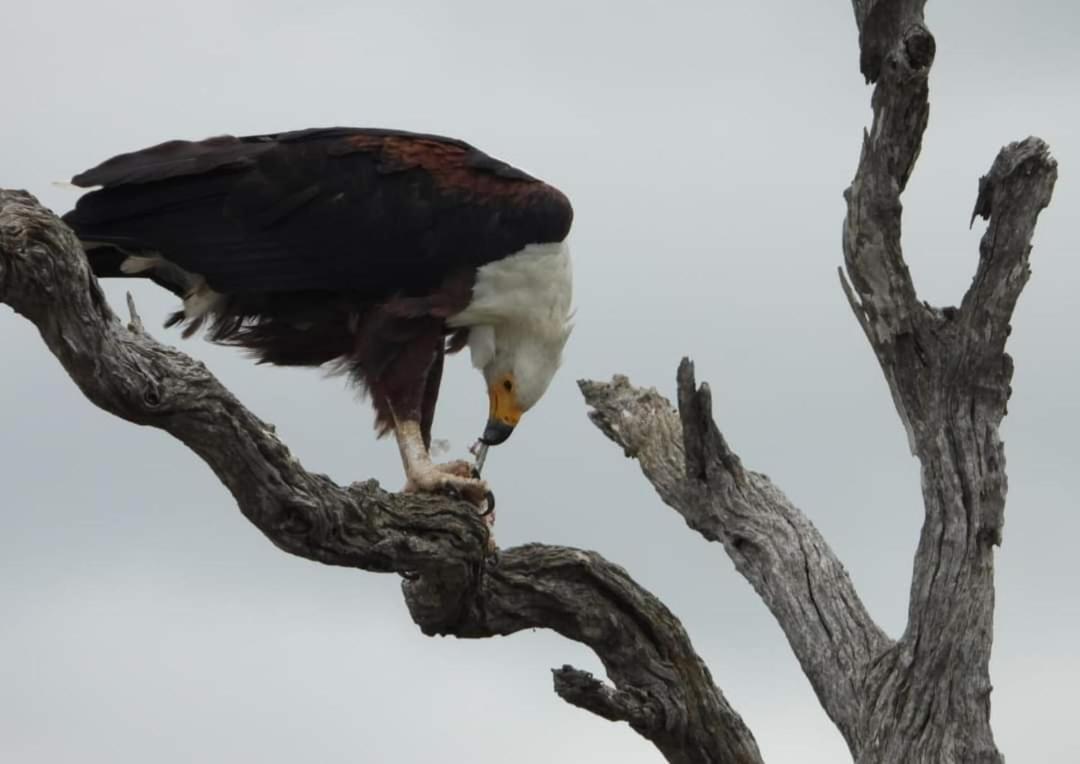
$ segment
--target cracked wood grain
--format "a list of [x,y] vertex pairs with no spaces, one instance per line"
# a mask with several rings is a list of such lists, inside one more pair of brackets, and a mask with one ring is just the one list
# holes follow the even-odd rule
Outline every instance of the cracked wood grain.
[[902,193],[914,169],[929,116],[928,78],[937,46],[923,19],[924,0],[854,0],[862,74],[873,84],[873,124],[864,136],[856,174],[845,194],[847,209],[842,240],[845,268],[840,271],[842,290],[878,359],[913,454],[921,463],[925,519],[914,561],[907,628],[897,640],[889,640],[869,618],[843,568],[814,527],[764,475],[746,469],[714,423],[709,387],[696,385],[692,366],[685,359],[678,372],[678,410],[654,390],[637,389],[621,376],[609,383],[581,382],[593,422],[639,464],[661,498],[705,538],[719,542],[776,617],[827,713],[842,733],[859,764],[906,762],[1002,762],[989,725],[989,663],[993,623],[993,547],[1001,543],[1006,491],[1005,456],[997,429],[1006,412],[1013,366],[1005,350],[1013,310],[1030,273],[1028,259],[1038,214],[1050,203],[1057,167],[1045,144],[1035,137],[1005,146],[980,184],[973,216],[988,218],[974,278],[959,307],[934,307],[920,301],[901,250]]
[[629,455],[637,459],[644,475],[664,500],[707,540],[720,542],[738,570],[754,588],[776,618],[825,710],[853,747],[859,745],[860,689],[868,663],[892,644],[867,613],[847,573],[816,528],[765,475],[744,468],[719,431],[712,417],[711,395],[707,385],[697,386],[692,363],[684,359],[678,373],[679,409],[653,389],[634,388],[625,377],[617,376],[609,383],[580,381],[593,423]]
[[[855,4],[865,59],[880,60],[873,97],[874,123],[865,137],[856,176],[845,195],[848,205],[843,243],[846,269],[854,289],[844,286],[851,305],[879,361],[922,474],[924,521],[914,562],[907,628],[896,644],[874,662],[867,677],[864,734],[867,746],[859,752],[859,761],[1002,761],[991,732],[989,663],[993,624],[993,547],[1001,543],[1006,490],[1005,456],[998,432],[1010,392],[1012,362],[1004,350],[1013,309],[1027,279],[1030,244],[1039,212],[1049,203],[1057,169],[1046,145],[1035,137],[1005,146],[979,184],[975,214],[989,219],[974,279],[959,307],[936,308],[919,301],[900,248],[901,195],[919,152],[929,110],[927,80],[934,53],[933,37],[922,21],[923,2],[880,2]],[[878,8],[888,8],[888,22],[867,28]]]
[[[529,545],[502,552],[497,566],[482,572],[475,568],[458,567],[452,576],[423,574],[403,585],[411,614],[425,633],[474,638],[511,634],[524,629],[546,627],[591,647],[601,660],[614,688],[569,665],[554,671],[555,691],[566,700],[612,721],[625,721],[656,745],[670,763],[727,762],[734,764],[762,761],[753,736],[713,682],[708,669],[694,651],[681,623],[660,601],[636,584],[622,567],[611,564],[594,552],[542,545]],[[447,596],[446,579],[453,579],[454,596]]]

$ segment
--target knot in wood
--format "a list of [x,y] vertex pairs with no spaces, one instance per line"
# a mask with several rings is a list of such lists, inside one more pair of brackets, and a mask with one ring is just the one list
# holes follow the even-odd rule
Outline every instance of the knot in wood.
[[282,508],[277,525],[277,530],[284,534],[294,536],[305,536],[312,530],[313,523],[309,509],[300,505],[290,504]]
[[916,71],[930,67],[933,62],[936,51],[936,41],[928,29],[923,24],[914,24],[905,33],[903,44],[908,63],[912,69]]
[[159,391],[155,385],[149,385],[143,390],[142,400],[147,407],[153,409],[159,407],[162,402],[162,397]]

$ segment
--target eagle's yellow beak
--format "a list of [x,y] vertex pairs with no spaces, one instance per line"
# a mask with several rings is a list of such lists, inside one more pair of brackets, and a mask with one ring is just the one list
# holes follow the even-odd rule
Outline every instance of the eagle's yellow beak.
[[523,412],[517,400],[514,381],[512,375],[505,375],[489,387],[489,419],[481,440],[486,445],[498,445],[507,440],[522,416]]

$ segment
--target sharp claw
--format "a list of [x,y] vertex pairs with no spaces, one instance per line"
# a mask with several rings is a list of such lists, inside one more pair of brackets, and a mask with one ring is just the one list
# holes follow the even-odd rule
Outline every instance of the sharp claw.
[[[484,517],[489,516],[494,508],[494,498],[482,480],[466,475],[473,470],[463,462],[448,465],[436,465],[433,470],[416,474],[409,479],[404,490],[420,493],[434,493],[445,496],[456,501],[466,501],[480,509],[487,505],[487,510],[482,512]],[[459,467],[452,471],[449,467]]]

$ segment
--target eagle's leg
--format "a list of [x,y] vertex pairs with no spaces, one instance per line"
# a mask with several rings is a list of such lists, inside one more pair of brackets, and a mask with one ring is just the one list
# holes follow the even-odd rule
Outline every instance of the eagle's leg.
[[[433,463],[430,456],[431,431],[444,361],[443,337],[440,331],[434,335],[435,340],[427,359],[423,388],[406,385],[386,385],[385,390],[395,433],[406,474],[405,492],[455,493],[481,507],[486,507],[488,490],[486,483],[473,477],[473,466],[464,460],[438,465]],[[407,353],[399,360],[404,364],[418,362],[420,354],[419,342],[411,359]]]
[[[426,450],[430,453],[432,438],[432,431],[436,406],[440,389],[446,353],[444,345],[440,342],[436,349],[431,365],[428,371],[420,411],[420,424],[423,441]],[[464,460],[456,460],[446,463],[433,465],[438,470],[466,478],[476,477],[474,464]]]
[[[440,342],[436,349],[432,363],[428,371],[420,411],[420,425],[424,446],[430,455],[433,423],[436,406],[440,389],[446,353],[445,346]],[[463,460],[456,460],[451,462],[433,465],[437,470],[465,478],[472,478],[477,477],[475,466],[470,462]]]

